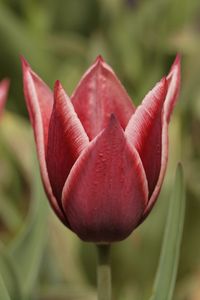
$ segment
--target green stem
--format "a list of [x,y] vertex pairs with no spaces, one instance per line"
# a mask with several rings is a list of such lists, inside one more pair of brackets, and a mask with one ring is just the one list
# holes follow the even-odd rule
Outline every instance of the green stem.
[[111,300],[111,293],[112,289],[111,282],[111,275],[110,256],[110,245],[97,245],[98,258],[97,273],[97,284],[98,296],[98,300]]

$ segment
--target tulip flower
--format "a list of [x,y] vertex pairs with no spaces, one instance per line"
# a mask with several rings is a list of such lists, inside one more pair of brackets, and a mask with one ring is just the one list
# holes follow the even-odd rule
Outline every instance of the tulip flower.
[[24,94],[34,132],[43,183],[51,206],[61,221],[84,241],[91,241],[97,243],[108,243],[123,240],[146,218],[157,200],[165,174],[168,155],[168,124],[180,89],[180,59],[177,55],[168,75],[163,77],[146,95],[140,105],[136,108],[122,85],[109,65],[99,56],[83,76],[71,97],[66,94],[60,82],[56,81],[53,92],[31,68],[26,61],[22,58],[23,66]]
[[2,114],[5,104],[6,100],[7,100],[7,96],[9,87],[9,80],[7,79],[5,79],[1,81],[0,84],[0,114]]

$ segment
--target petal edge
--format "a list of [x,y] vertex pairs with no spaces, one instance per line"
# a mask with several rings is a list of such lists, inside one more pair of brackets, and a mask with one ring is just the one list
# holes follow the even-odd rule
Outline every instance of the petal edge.
[[[37,152],[40,165],[40,170],[44,187],[50,203],[53,209],[62,222],[67,225],[68,223],[53,194],[48,175],[45,157],[45,139],[47,139],[48,131],[48,122],[43,123],[43,119],[41,109],[39,102],[38,95],[36,90],[35,83],[34,79],[42,86],[45,91],[47,86],[43,82],[31,69],[29,65],[23,57],[22,59],[23,78],[24,88],[24,93],[32,125],[33,126],[36,143]],[[51,92],[47,87],[47,94]],[[44,133],[46,129],[46,134]],[[51,98],[48,100],[51,101]]]
[[61,83],[57,81],[54,88],[54,104],[50,122],[49,127],[48,142],[46,158],[47,167],[50,180],[54,195],[61,205],[61,199],[62,189],[69,173],[73,165],[85,147],[89,144],[89,140],[75,112],[71,101],[67,95],[62,87]]

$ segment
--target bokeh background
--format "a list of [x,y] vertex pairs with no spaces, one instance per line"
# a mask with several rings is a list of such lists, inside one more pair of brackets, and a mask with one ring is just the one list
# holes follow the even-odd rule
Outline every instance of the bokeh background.
[[177,52],[182,55],[182,84],[180,98],[173,115],[170,127],[170,156],[167,174],[159,200],[149,218],[125,241],[112,246],[112,259],[114,299],[149,299],[158,261],[170,195],[177,161],[182,161],[184,167],[187,195],[186,214],[178,276],[174,299],[181,300],[200,300],[200,294],[200,73],[200,0],[42,0],[0,0],[0,79],[7,77],[11,79],[11,86],[5,112],[1,119],[0,130],[0,271],[8,288],[12,300],[48,300],[95,299],[96,273],[95,269],[96,259],[94,246],[81,241],[60,223],[50,210],[40,180],[33,138],[23,97],[21,68],[19,56],[23,55],[29,62],[34,70],[53,88],[55,80],[60,79],[69,96],[84,73],[98,54],[102,54],[104,58],[113,68],[136,104],[140,103],[146,92],[168,71]]

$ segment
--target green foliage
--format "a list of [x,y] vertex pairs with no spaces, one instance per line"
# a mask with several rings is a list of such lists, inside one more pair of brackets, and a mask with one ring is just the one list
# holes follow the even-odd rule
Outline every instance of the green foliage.
[[5,289],[10,296],[12,300],[16,300],[23,299],[21,288],[16,267],[14,258],[10,256],[7,252],[6,248],[1,246],[0,257],[0,266],[2,281],[2,287],[5,292]]
[[[42,258],[48,235],[46,231],[47,223],[47,204],[44,198],[44,194],[36,159],[31,149],[27,148],[29,158],[31,162],[30,166],[34,171],[34,176],[32,177],[30,195],[30,201],[26,218],[21,227],[16,234],[7,247],[2,247],[0,258],[1,272],[12,300],[18,300],[29,299],[30,296],[36,284]],[[27,128],[23,125],[20,131],[20,123],[17,118],[13,116],[14,117],[8,119],[5,123],[4,131],[1,132],[2,136],[7,136],[11,127],[12,129],[12,135],[6,140],[9,145],[9,138],[13,141],[19,130],[22,135],[26,135]],[[10,210],[7,211],[9,217],[14,217]],[[26,153],[23,153],[25,159]]]
[[8,292],[1,276],[0,274],[0,292],[1,298],[2,296],[4,300],[10,300],[10,298]]
[[[33,189],[32,194],[32,203],[30,207],[30,211],[25,222],[24,221],[23,227],[12,243],[9,248],[9,252],[12,257],[15,258],[16,267],[17,269],[22,291],[25,298],[30,295],[32,291],[35,286],[40,268],[42,258],[45,244],[48,236],[46,231],[47,225],[47,204],[44,198],[44,193],[41,184],[39,171],[36,168],[36,172],[34,177],[34,181],[32,185]],[[33,158],[34,166],[37,165],[36,160]]]
[[167,222],[166,225],[165,232],[160,260],[158,268],[155,282],[153,291],[153,295],[150,300],[172,300],[176,279],[180,250],[183,229],[185,210],[185,191],[183,179],[183,173],[182,166],[179,164],[177,168],[176,176],[173,189],[172,195],[170,200],[170,204]]

